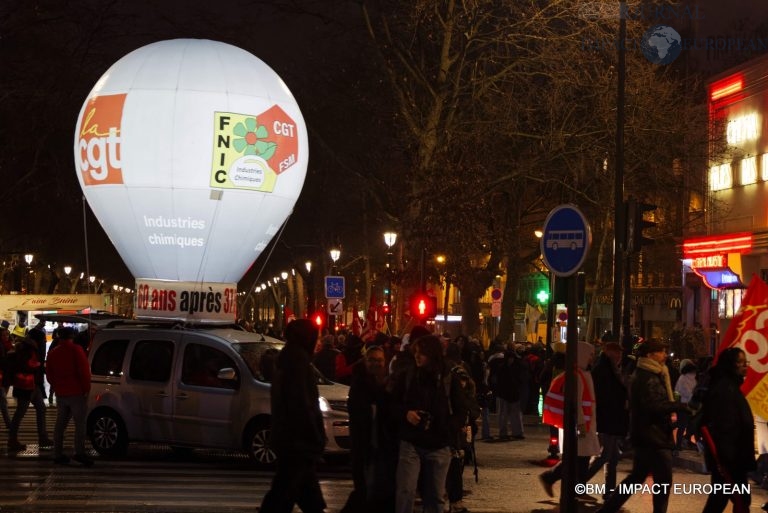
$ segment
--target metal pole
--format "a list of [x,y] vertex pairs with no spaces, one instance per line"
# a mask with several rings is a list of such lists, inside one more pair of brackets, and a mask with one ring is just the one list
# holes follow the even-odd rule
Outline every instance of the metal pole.
[[618,42],[618,70],[616,136],[616,143],[614,193],[614,250],[613,295],[612,328],[614,340],[620,341],[620,323],[622,315],[622,285],[624,273],[624,258],[626,243],[624,234],[625,230],[623,187],[624,160],[625,86],[626,65],[625,59],[626,22],[627,2],[622,0],[618,3],[620,7],[620,16]]
[[560,503],[560,511],[567,513],[576,513],[578,508],[575,498],[575,486],[577,482],[577,407],[581,407],[577,392],[576,373],[578,342],[578,283],[577,274],[567,277],[567,316],[568,314],[565,375],[564,428],[563,467]]

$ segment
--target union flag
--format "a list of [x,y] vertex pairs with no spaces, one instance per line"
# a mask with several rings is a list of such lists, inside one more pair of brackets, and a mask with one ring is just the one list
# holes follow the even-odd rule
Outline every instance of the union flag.
[[740,309],[732,319],[718,349],[717,354],[730,347],[735,346],[740,348],[746,353],[749,364],[747,375],[741,389],[748,401],[753,412],[764,418],[768,418],[768,364],[768,285],[756,275],[753,275],[742,301]]

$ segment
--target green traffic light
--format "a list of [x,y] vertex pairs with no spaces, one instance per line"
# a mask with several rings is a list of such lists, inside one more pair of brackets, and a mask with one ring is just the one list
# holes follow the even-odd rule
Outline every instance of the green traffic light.
[[536,298],[540,301],[539,302],[543,304],[548,302],[550,296],[548,291],[544,290],[540,290],[537,294]]

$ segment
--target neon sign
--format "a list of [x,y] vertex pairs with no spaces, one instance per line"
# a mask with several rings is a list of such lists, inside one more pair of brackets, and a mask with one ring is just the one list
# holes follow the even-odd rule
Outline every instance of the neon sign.
[[759,121],[757,113],[751,113],[729,120],[726,129],[726,139],[728,144],[735,145],[748,141],[757,140],[759,133]]

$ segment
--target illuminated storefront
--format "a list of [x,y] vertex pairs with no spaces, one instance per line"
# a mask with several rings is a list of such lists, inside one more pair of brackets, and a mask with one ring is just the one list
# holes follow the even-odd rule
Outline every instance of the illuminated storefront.
[[744,290],[753,274],[768,280],[768,201],[768,136],[768,57],[760,57],[714,78],[708,85],[709,139],[709,167],[707,177],[706,215],[704,224],[688,234],[683,243],[683,321],[688,326],[700,326],[708,335],[710,352],[714,351],[719,333],[724,333],[728,323],[740,306]]

